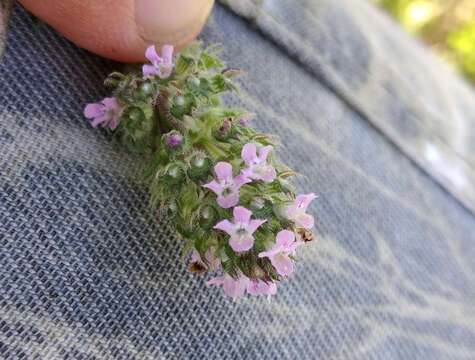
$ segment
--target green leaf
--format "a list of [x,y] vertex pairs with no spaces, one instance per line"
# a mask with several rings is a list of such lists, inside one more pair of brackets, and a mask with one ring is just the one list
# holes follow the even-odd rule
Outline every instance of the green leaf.
[[222,61],[220,59],[205,52],[202,52],[200,57],[202,62],[204,66],[207,70],[214,68],[222,68],[224,65]]

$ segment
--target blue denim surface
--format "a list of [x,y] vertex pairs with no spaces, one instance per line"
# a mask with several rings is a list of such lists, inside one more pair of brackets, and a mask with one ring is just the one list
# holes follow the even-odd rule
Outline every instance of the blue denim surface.
[[[180,260],[183,243],[163,219],[157,219],[147,208],[147,190],[135,181],[141,159],[114,146],[103,130],[92,129],[81,113],[85,104],[106,95],[101,79],[121,65],[104,60],[72,45],[45,25],[36,25],[33,18],[17,4],[14,8],[8,45],[0,70],[0,357],[6,359],[468,359],[475,359],[475,221],[466,201],[464,207],[453,186],[441,187],[429,166],[423,170],[418,166],[416,147],[398,140],[398,135],[376,127],[369,109],[369,99],[356,105],[329,75],[317,58],[306,57],[304,52],[278,33],[272,24],[254,16],[259,9],[239,0],[230,5],[236,13],[219,4],[200,38],[207,43],[223,42],[225,61],[246,71],[241,98],[228,98],[230,104],[243,105],[256,113],[255,124],[259,129],[279,134],[283,145],[279,157],[305,176],[297,180],[299,191],[320,194],[310,210],[315,216],[318,242],[308,246],[291,279],[284,281],[270,304],[261,297],[250,297],[234,303],[218,289],[204,287],[204,278],[190,274]],[[375,51],[366,44],[368,51],[353,51],[355,60],[334,70],[355,93],[369,83],[368,76],[348,69],[361,63],[370,73]],[[345,14],[345,8],[326,2],[302,2],[301,24],[295,20],[294,29],[318,33],[318,27],[302,14]],[[346,17],[338,15],[342,45],[362,49],[367,41],[356,25],[350,28],[350,8]],[[384,103],[402,109],[382,118],[390,127],[401,122],[406,101]],[[261,4],[267,13],[283,8],[266,1]],[[431,133],[420,127],[417,138],[425,139]],[[395,80],[391,83],[396,94],[400,85]],[[406,126],[420,123],[407,119]]]

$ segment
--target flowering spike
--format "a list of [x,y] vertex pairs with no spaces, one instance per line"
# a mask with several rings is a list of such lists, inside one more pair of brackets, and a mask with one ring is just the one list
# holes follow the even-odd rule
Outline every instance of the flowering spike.
[[[93,126],[102,125],[116,131],[115,136],[129,148],[144,156],[148,161],[142,178],[150,187],[152,206],[160,208],[159,216],[167,216],[169,221],[186,243],[184,253],[192,251],[190,271],[201,275],[208,271],[222,270],[222,275],[208,281],[207,285],[222,285],[225,293],[234,298],[247,293],[251,295],[275,295],[277,290],[277,282],[295,271],[294,257],[296,249],[316,237],[308,230],[314,225],[314,217],[306,212],[315,194],[297,195],[286,179],[295,173],[269,155],[274,149],[275,136],[258,132],[252,127],[244,109],[223,107],[218,98],[222,92],[237,91],[233,81],[234,71],[223,64],[212,46],[200,51],[200,44],[194,44],[177,57],[175,66],[173,62],[173,45],[165,45],[159,50],[152,44],[144,52],[148,62],[142,66],[142,74],[128,74],[112,73],[107,84],[114,89],[114,97],[105,98],[100,103],[88,104],[83,112]],[[295,242],[295,233],[300,241]]]

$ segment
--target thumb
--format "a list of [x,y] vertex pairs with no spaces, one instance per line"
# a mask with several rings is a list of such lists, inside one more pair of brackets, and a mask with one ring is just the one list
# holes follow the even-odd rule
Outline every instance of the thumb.
[[19,0],[27,9],[59,31],[64,36],[78,45],[102,56],[116,60],[130,62],[143,60],[146,47],[153,43],[160,45],[171,44],[180,50],[193,40],[199,33],[204,25],[213,5],[214,0],[64,0]]

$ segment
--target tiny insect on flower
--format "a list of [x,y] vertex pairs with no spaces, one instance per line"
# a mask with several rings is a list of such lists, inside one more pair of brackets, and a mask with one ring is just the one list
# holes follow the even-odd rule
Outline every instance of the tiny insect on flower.
[[99,103],[91,103],[86,106],[84,110],[84,116],[93,119],[91,124],[94,128],[100,124],[104,124],[105,126],[109,126],[110,130],[115,130],[119,122],[121,110],[116,98],[113,97],[109,98],[105,98]]
[[214,168],[218,181],[214,180],[207,184],[203,185],[203,187],[210,189],[218,196],[217,199],[218,204],[223,208],[229,208],[235,206],[239,200],[239,188],[243,185],[252,181],[241,174],[233,178],[232,173],[232,165],[226,162],[218,162]]
[[307,243],[308,242],[316,241],[317,239],[315,235],[311,232],[308,230],[304,228],[299,228],[298,227],[297,232],[303,242]]
[[228,220],[223,220],[213,227],[223,231],[230,235],[229,244],[235,252],[241,252],[250,250],[254,244],[254,237],[253,235],[257,228],[266,222],[268,220],[256,219],[251,220],[252,212],[241,206],[233,208],[234,222],[233,224]]
[[198,273],[196,274],[201,275],[205,273],[206,271],[206,266],[199,262],[194,262],[189,265],[189,271],[193,273]]

